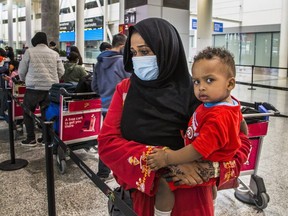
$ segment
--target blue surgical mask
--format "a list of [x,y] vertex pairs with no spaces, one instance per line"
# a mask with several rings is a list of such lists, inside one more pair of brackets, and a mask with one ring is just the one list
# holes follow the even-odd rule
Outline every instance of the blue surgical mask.
[[132,59],[134,72],[138,78],[144,81],[155,80],[158,78],[159,73],[159,69],[157,63],[157,59],[156,55],[151,55],[153,56],[147,56],[133,57]]

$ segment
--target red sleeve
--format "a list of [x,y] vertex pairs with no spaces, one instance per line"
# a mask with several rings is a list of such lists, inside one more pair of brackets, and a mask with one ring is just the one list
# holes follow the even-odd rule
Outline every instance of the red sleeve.
[[241,133],[240,132],[241,145],[240,149],[239,149],[234,157],[234,160],[227,162],[221,162],[220,165],[220,175],[218,181],[218,190],[224,189],[228,189],[232,188],[237,187],[238,183],[237,179],[240,173],[241,168],[242,166],[247,160],[250,149],[251,144],[248,138],[245,134]]
[[100,132],[98,139],[98,147],[100,158],[112,171],[118,183],[128,189],[135,188],[149,195],[154,195],[153,186],[155,172],[151,171],[146,164],[146,157],[152,149],[153,147],[140,143],[132,141],[129,141],[122,137],[120,126],[124,102],[129,87],[130,81],[128,78],[119,83],[117,86]]

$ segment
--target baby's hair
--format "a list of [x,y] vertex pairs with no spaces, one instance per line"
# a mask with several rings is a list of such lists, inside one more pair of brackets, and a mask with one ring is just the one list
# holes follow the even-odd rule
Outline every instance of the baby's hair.
[[193,67],[192,65],[192,70],[195,63],[200,60],[207,59],[205,60],[210,60],[216,57],[217,58],[224,64],[228,67],[230,75],[234,77],[236,76],[236,71],[234,59],[234,55],[226,49],[224,48],[218,48],[208,47],[198,53],[194,58]]

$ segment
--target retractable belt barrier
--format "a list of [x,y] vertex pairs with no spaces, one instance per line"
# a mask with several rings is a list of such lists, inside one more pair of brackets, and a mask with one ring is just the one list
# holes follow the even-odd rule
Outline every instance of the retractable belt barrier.
[[51,134],[53,134],[55,144],[58,144],[63,150],[78,166],[94,183],[108,198],[114,202],[121,211],[123,213],[127,216],[136,216],[136,214],[121,198],[116,195],[115,194],[112,189],[99,178],[82,160],[80,160],[78,156],[62,141],[54,131],[50,131]]
[[[106,184],[72,151],[59,137],[53,130],[53,122],[49,121],[44,121],[37,116],[21,103],[20,103],[18,99],[11,94],[11,92],[8,92],[11,98],[19,105],[23,108],[23,110],[39,124],[43,127],[43,137],[45,145],[46,170],[47,186],[48,206],[48,210],[49,216],[56,216],[55,197],[54,175],[53,162],[53,146],[58,145],[62,148],[65,153],[67,153],[74,162],[91,180],[111,201],[119,208],[124,215],[129,216],[138,216],[119,196],[118,197],[110,187]],[[51,141],[54,140],[54,143]]]

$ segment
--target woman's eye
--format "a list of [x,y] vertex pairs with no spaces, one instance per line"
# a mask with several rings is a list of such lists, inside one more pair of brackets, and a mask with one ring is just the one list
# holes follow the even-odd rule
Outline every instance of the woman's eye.
[[133,57],[137,55],[137,52],[133,50],[130,50],[130,53]]
[[149,51],[147,50],[142,50],[140,51],[142,55],[148,55],[149,53]]

